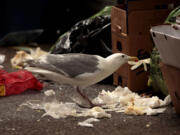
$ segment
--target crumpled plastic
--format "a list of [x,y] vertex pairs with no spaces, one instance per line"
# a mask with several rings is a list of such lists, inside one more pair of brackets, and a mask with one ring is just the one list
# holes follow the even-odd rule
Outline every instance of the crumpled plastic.
[[19,94],[29,89],[35,90],[39,90],[38,91],[43,89],[43,84],[38,81],[30,72],[23,70],[21,70],[14,72],[9,73],[4,70],[0,70],[0,96],[6,96]]
[[77,23],[67,32],[61,36],[59,38],[55,44],[53,46],[50,51],[50,53],[56,54],[71,53],[80,53],[97,54],[105,57],[110,55],[111,53],[112,55],[111,46],[111,33],[110,16],[111,6],[107,7],[106,7],[101,11],[94,16],[87,19],[81,21]]

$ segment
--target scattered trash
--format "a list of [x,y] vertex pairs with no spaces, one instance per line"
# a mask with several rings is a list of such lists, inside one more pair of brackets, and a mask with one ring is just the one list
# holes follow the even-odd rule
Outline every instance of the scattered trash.
[[92,123],[93,122],[99,122],[101,120],[94,118],[90,118],[82,122],[78,122],[79,127],[80,126],[87,127],[94,127]]
[[3,64],[5,60],[5,55],[1,54],[0,53],[0,68],[4,68],[3,67],[1,64]]
[[51,102],[37,101],[39,100],[33,101],[33,100],[25,102],[26,103],[21,104],[19,109],[17,110],[22,110],[21,108],[24,106],[26,106],[32,109],[36,109],[34,110],[41,109],[45,111],[45,112],[42,116],[42,117],[46,116],[50,116],[56,119],[63,118],[65,118],[69,116],[80,117],[87,117],[89,116],[97,118],[110,118],[111,116],[111,115],[106,113],[103,109],[99,107],[95,107],[91,109],[84,108],[80,108],[77,104],[68,102],[67,103],[59,102],[55,99]]
[[92,108],[87,110],[87,111],[84,112],[82,116],[92,116],[96,118],[111,118],[111,114],[106,113],[106,111],[102,108],[97,106],[97,107]]
[[36,50],[31,49],[30,52],[30,54],[24,51],[17,51],[15,56],[11,59],[11,64],[13,68],[21,69],[25,66],[25,62],[28,60],[31,60],[36,59],[43,55],[47,54],[48,53],[42,50],[38,47],[39,48],[34,49]]
[[47,96],[51,96],[55,95],[55,91],[51,89],[52,90],[48,90],[43,93]]
[[[127,88],[117,87],[114,91],[110,92],[111,91],[104,91],[104,90],[92,101],[95,103],[99,104],[103,104],[102,107],[97,107],[99,106],[90,109],[86,108],[82,108],[80,107],[75,103],[69,103],[71,102],[64,103],[56,100],[56,97],[54,96],[51,98],[55,98],[50,102],[38,100],[34,101],[33,100],[24,102],[20,106],[20,107],[22,111],[22,107],[26,106],[30,108],[38,110],[38,109],[43,110],[46,112],[41,116],[43,117],[48,115],[56,119],[63,118],[65,118],[69,116],[78,117],[84,117],[105,118],[111,118],[111,114],[107,113],[111,111],[119,112],[123,112],[127,114],[134,115],[155,115],[161,113],[162,113],[166,110],[165,106],[169,104],[171,101],[170,96],[168,96],[163,100],[162,100],[155,96],[150,98],[142,97],[137,94],[132,92]],[[80,123],[81,126],[86,126],[91,127],[94,126],[88,123],[92,121],[95,119],[90,119],[90,120]],[[48,96],[52,94],[53,93],[54,95],[54,90],[48,90],[45,95]]]
[[76,112],[76,106],[77,108],[76,104],[72,103],[64,103],[55,101],[53,102],[49,102],[42,104],[43,106],[43,110],[47,113],[43,114],[43,116],[42,117],[50,115],[48,116],[50,116],[56,119],[62,118],[66,118],[68,116],[78,116],[78,114]]
[[32,59],[32,56],[29,54],[23,51],[19,51],[15,53],[17,54],[11,59],[11,63],[12,67],[18,69],[22,69],[24,67],[24,63],[27,59],[28,60]]
[[108,91],[104,91],[104,90],[95,98],[93,102],[97,104],[106,104],[102,106],[104,107],[102,108],[108,108],[103,110],[108,111],[123,112],[127,114],[140,115],[145,115],[143,114],[149,115],[153,115],[164,112],[165,110],[165,108],[161,108],[159,107],[163,107],[169,104],[170,104],[171,100],[169,95],[163,100],[160,99],[156,96],[155,96],[148,98],[139,96],[138,94],[131,91],[127,88],[128,87],[123,88],[119,86],[113,91],[112,92]]
[[[76,103],[71,103],[69,102],[65,103],[57,101],[55,96],[51,97],[53,98],[49,103],[49,99],[48,101],[46,101],[46,97],[44,101],[37,100],[33,100],[27,101],[24,103],[22,103],[18,109],[18,110],[22,110],[21,108],[24,106],[26,106],[32,109],[38,110],[37,109],[43,110],[46,112],[41,116],[43,117],[48,115],[56,119],[62,118],[66,118],[67,116],[82,117],[87,117],[89,116],[97,118],[110,118],[111,116],[111,114],[108,114],[103,108],[99,107],[95,107],[90,109],[84,108],[79,107]],[[50,96],[48,95],[53,95],[56,93],[52,90],[46,90],[48,91],[44,92],[45,96],[48,97]]]
[[17,94],[19,94],[29,89],[38,90],[42,90],[43,86],[30,72],[23,70],[21,70],[14,72],[9,73],[4,70],[0,70],[0,96],[7,96]]
[[43,55],[47,54],[48,52],[45,51],[38,47],[34,50],[32,49],[30,53],[30,55],[34,58],[32,59],[36,59]]
[[[168,96],[163,100],[162,100],[157,97],[153,97],[149,98],[141,97],[137,94],[132,92],[127,88],[118,87],[113,91],[111,92],[103,90],[93,101],[94,103],[103,104],[105,104],[101,107],[97,107],[99,106],[90,109],[86,108],[82,108],[80,107],[75,103],[71,103],[69,102],[65,103],[58,101],[57,101],[55,96],[53,96],[55,93],[53,90],[47,90],[47,91],[43,93],[48,97],[52,95],[53,101],[52,99],[51,102],[47,101],[35,100],[26,101],[26,102],[21,104],[18,109],[22,111],[22,108],[26,106],[32,109],[39,110],[44,110],[45,112],[42,116],[42,117],[46,116],[50,116],[56,119],[63,118],[65,118],[69,116],[78,117],[93,117],[86,120],[82,122],[78,122],[79,127],[80,126],[89,127],[93,127],[92,121],[93,122],[99,122],[101,117],[102,118],[111,118],[111,114],[107,113],[110,111],[121,112],[123,112],[130,115],[155,115],[161,113],[162,113],[166,110],[165,106],[169,104],[171,101],[170,96]],[[150,124],[145,127],[149,127],[152,125]]]

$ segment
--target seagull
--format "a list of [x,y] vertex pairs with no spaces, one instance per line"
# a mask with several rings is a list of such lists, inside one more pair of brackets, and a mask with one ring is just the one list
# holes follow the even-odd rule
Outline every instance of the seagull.
[[124,64],[131,60],[133,61],[137,60],[137,57],[132,57],[122,53],[115,53],[105,58],[102,57],[98,55],[94,55],[77,53],[69,53],[67,54],[48,54],[41,56],[37,59],[33,60],[30,60],[26,62],[28,66],[24,68],[33,73],[42,75],[46,77],[46,79],[56,82],[59,84],[67,84],[75,87],[77,92],[85,99],[87,100],[90,106],[91,107],[97,106],[96,105],[92,103],[88,96],[83,93],[82,90],[88,87],[101,81],[106,78],[112,74],[120,67]]

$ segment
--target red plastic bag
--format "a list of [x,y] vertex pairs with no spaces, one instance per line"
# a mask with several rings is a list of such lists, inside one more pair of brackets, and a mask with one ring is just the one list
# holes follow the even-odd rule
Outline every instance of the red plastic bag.
[[0,96],[6,96],[15,94],[19,94],[29,89],[36,90],[42,90],[43,86],[31,73],[25,70],[20,70],[16,72],[13,72],[9,73],[3,70],[0,70]]

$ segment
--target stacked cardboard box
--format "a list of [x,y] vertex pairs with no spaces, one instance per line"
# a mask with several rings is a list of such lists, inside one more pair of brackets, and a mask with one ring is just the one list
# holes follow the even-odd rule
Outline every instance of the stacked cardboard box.
[[[111,20],[112,42],[112,49],[114,53],[119,52],[121,52],[131,56],[136,56],[140,59],[143,59],[149,57],[153,47],[153,45],[149,30],[150,30],[151,26],[159,24],[164,22],[164,21],[170,12],[175,6],[176,2],[175,0],[139,0],[124,0],[121,4],[117,4],[119,5],[113,7],[111,13]],[[123,66],[118,70],[118,71],[114,73],[114,84],[117,85],[125,86],[129,87],[132,91],[139,91],[143,90],[147,88],[148,74],[148,72],[145,72],[143,66],[133,71],[130,70],[130,66],[127,64]]]

